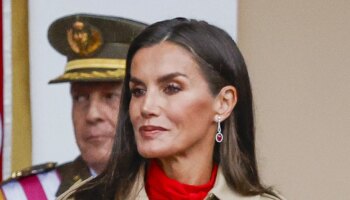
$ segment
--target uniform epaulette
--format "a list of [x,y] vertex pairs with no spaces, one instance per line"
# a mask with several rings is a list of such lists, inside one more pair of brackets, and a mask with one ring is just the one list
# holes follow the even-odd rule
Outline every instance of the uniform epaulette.
[[49,162],[47,163],[41,164],[33,166],[28,167],[21,170],[16,171],[12,172],[11,176],[2,182],[1,185],[2,185],[13,180],[19,180],[19,179],[33,175],[34,175],[49,171],[56,168],[57,164],[58,163],[53,162]]

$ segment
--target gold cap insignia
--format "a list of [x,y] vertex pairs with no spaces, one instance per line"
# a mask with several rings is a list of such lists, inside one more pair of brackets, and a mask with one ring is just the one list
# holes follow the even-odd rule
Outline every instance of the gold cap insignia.
[[99,30],[95,27],[87,23],[85,23],[81,21],[77,21],[73,23],[71,28],[67,30],[67,39],[70,47],[73,52],[81,56],[88,56],[92,54],[98,50],[101,46],[103,42],[103,39],[101,34]]

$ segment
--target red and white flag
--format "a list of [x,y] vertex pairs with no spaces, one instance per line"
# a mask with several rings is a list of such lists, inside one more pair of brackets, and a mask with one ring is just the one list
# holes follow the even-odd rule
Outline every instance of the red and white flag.
[[11,109],[12,105],[11,96],[11,86],[12,82],[11,73],[12,68],[11,65],[11,0],[0,0],[1,10],[0,31],[1,37],[0,44],[1,42],[0,52],[1,61],[0,80],[0,118],[1,116],[0,123],[1,127],[0,128],[1,135],[0,136],[0,176],[1,180],[10,176],[11,170],[11,127],[12,119]]
[[[3,34],[2,11],[2,0],[0,0],[1,15],[0,26],[0,39],[1,37],[0,44],[0,58],[1,62],[0,77],[0,85],[1,83],[0,90],[0,131],[0,166],[3,166],[2,163],[3,165],[3,41]],[[2,180],[2,167],[0,169],[0,180]]]

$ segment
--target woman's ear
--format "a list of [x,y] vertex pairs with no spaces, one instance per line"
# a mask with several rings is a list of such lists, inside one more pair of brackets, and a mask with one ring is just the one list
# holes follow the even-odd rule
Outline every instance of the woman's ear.
[[214,111],[218,114],[217,115],[221,116],[221,121],[225,120],[232,112],[237,102],[237,91],[235,87],[230,85],[228,86],[223,87],[215,99],[214,107]]

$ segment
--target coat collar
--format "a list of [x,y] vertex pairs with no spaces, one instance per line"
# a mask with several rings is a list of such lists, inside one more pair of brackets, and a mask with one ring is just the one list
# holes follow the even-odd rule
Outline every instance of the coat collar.
[[225,199],[253,200],[258,200],[260,196],[259,195],[253,196],[243,196],[234,191],[230,188],[229,188],[227,184],[224,176],[221,167],[219,167],[217,175],[214,186],[209,192],[206,198],[207,200],[214,199],[227,200]]
[[[226,182],[224,175],[223,175],[221,167],[219,166],[214,186],[209,192],[206,198],[204,199],[209,200],[217,200],[215,199],[224,200],[228,199],[247,200],[258,200],[260,199],[260,195],[246,197],[241,195],[229,188]],[[131,193],[127,199],[128,200],[148,200],[148,199],[144,185],[144,176],[145,172],[144,168],[140,172]]]
[[[209,192],[205,200],[226,200],[230,199],[239,200],[252,200],[273,199],[277,199],[268,195],[267,194],[266,198],[260,198],[263,197],[259,195],[253,196],[243,196],[232,190],[228,186],[225,179],[220,166],[219,167],[217,175],[214,186]],[[129,195],[125,200],[150,200],[148,199],[144,185],[145,170],[143,166],[139,172],[135,183]],[[79,182],[74,185],[67,191],[57,198],[57,200],[64,200],[75,199],[73,198],[67,198],[77,190],[81,186],[93,179],[93,176],[81,182]],[[283,199],[285,198],[280,198]]]
[[59,166],[57,168],[58,173],[61,179],[61,182],[56,194],[56,196],[58,196],[68,189],[75,183],[78,181],[81,181],[86,179],[91,176],[91,174],[88,166],[81,156],[77,158],[72,162],[67,163]]

